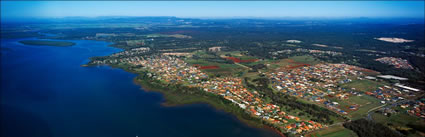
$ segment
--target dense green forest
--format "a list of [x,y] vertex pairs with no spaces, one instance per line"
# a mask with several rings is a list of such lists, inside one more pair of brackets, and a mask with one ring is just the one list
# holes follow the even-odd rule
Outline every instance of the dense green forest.
[[354,131],[355,132],[356,132],[359,137],[403,137],[403,135],[381,124],[373,122],[374,121],[369,121],[365,119],[361,119],[357,120],[349,122],[343,124],[344,127]]

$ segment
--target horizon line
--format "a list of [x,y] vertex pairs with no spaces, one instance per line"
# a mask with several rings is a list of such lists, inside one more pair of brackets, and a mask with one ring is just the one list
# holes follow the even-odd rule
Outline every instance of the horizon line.
[[306,18],[312,19],[317,18],[330,18],[328,19],[337,18],[371,18],[369,19],[378,18],[386,18],[388,19],[393,18],[397,18],[402,19],[400,18],[411,19],[424,19],[425,17],[417,17],[397,16],[175,16],[159,15],[149,16],[141,15],[143,16],[122,15],[109,15],[105,16],[64,16],[56,17],[52,16],[50,17],[44,16],[34,17],[36,16],[30,17],[0,17],[3,19],[53,19],[74,18],[104,18],[125,17],[129,18],[146,17],[162,17],[177,18],[181,18],[202,19],[244,19],[242,18],[251,19],[276,19],[281,18],[279,19],[288,18],[299,18],[297,19]]

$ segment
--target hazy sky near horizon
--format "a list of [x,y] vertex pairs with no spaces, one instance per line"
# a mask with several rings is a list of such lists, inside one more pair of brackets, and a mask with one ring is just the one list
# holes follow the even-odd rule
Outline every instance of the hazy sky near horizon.
[[207,1],[203,2],[197,1],[159,1],[155,2],[151,1],[19,1],[1,1],[1,18],[8,18],[43,17],[57,17],[80,16],[92,17],[101,16],[166,16],[189,17],[403,17],[424,18],[424,1],[269,1],[265,2],[251,1]]

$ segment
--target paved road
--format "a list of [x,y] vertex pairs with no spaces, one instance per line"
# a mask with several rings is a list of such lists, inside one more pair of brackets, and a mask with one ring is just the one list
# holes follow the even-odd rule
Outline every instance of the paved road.
[[369,110],[368,113],[367,117],[365,117],[369,120],[373,120],[371,116],[372,113],[376,110],[381,108],[385,106],[387,108],[395,107],[401,104],[405,103],[409,101],[413,101],[411,100],[401,100],[403,101],[399,101],[391,104],[390,105],[386,104],[379,106]]
[[239,63],[234,62],[236,63],[235,64],[248,69],[252,69],[251,68],[246,66]]
[[387,105],[388,104],[383,104],[383,105],[373,108],[368,111],[366,119],[367,118],[369,120],[373,120],[371,116],[371,115],[374,111],[383,107]]

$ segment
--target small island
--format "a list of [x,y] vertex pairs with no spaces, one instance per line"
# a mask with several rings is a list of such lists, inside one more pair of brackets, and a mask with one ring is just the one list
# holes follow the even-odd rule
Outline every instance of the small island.
[[60,41],[56,41],[40,40],[21,40],[23,41],[18,41],[21,43],[26,45],[43,46],[54,46],[63,47],[72,46],[76,44],[72,42]]

